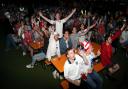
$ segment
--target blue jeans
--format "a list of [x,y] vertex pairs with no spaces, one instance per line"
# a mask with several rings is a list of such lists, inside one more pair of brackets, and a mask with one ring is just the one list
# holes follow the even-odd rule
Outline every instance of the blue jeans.
[[32,63],[30,64],[34,65],[36,61],[40,61],[44,59],[45,57],[45,55],[43,51],[39,53],[34,55],[32,58]]
[[86,81],[85,79],[86,82],[89,86],[89,88],[94,89],[102,89],[103,80],[102,79],[97,72],[93,71],[92,73],[88,74]]

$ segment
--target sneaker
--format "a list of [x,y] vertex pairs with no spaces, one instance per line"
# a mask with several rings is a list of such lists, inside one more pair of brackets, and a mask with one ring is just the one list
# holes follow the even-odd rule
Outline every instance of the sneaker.
[[27,55],[26,54],[26,52],[23,52],[23,56]]
[[57,71],[56,76],[58,79],[60,76],[60,75]]
[[27,67],[25,68],[34,68],[34,66],[30,64],[25,66]]
[[62,75],[60,75],[59,78],[60,80],[64,79]]
[[57,71],[55,71],[57,70],[53,71],[52,75],[53,73],[53,78],[56,79],[57,78],[56,73]]

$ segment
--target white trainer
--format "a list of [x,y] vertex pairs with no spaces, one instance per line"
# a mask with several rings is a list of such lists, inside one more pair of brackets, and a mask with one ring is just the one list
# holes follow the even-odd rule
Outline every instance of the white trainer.
[[23,52],[23,56],[27,55],[26,54],[26,52]]
[[53,73],[53,78],[56,79],[58,77],[56,75],[57,71],[55,71],[57,70],[53,71],[52,75]]
[[27,67],[25,68],[34,68],[34,66],[30,64],[25,66]]

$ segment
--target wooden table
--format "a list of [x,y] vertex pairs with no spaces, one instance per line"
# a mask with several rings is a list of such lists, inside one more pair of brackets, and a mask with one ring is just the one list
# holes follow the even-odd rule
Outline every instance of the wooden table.
[[[65,62],[67,59],[66,55],[64,54],[60,57],[56,57],[51,60],[51,62],[60,73],[63,73],[64,71],[64,66]],[[92,41],[93,50],[95,54],[96,54],[99,49],[100,49],[100,45],[93,42]],[[100,63],[94,65],[94,70],[98,72],[104,68],[102,64]]]
[[37,49],[39,49],[43,47],[43,43],[40,41],[35,41],[29,44],[30,46],[31,47],[36,50]]
[[92,44],[94,54],[97,54],[97,51],[100,50],[100,45],[96,43],[92,42],[91,44]]
[[51,62],[56,68],[60,73],[64,72],[64,66],[65,62],[67,59],[66,55],[64,54],[62,55],[60,56],[62,57],[57,57],[52,59]]

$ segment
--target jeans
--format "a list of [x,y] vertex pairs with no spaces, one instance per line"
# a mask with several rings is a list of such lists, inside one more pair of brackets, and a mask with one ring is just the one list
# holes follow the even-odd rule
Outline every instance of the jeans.
[[45,55],[43,51],[39,53],[34,55],[32,58],[32,63],[30,64],[34,65],[36,61],[40,61],[44,59],[45,57]]
[[97,72],[93,71],[92,73],[88,74],[86,81],[85,79],[86,82],[89,86],[89,88],[94,89],[102,89],[103,80],[102,79]]

